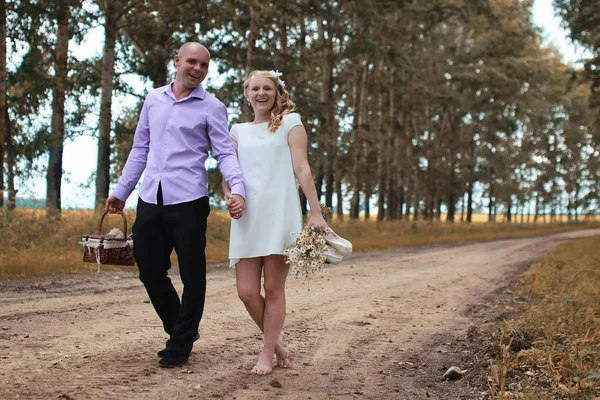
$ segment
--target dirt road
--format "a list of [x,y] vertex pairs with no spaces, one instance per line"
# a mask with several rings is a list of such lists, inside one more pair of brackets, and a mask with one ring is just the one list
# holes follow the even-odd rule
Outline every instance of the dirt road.
[[[462,245],[403,249],[355,255],[305,286],[290,276],[288,283],[288,313],[285,329],[287,335],[286,346],[292,355],[293,368],[286,370],[275,368],[272,376],[258,377],[247,374],[261,349],[261,337],[237,297],[233,271],[215,267],[208,275],[207,304],[200,330],[201,338],[195,346],[187,366],[171,370],[158,368],[156,351],[162,348],[166,337],[135,272],[103,272],[98,275],[84,275],[6,281],[0,282],[0,399],[182,399],[186,398],[263,399],[269,398],[286,399],[434,399],[479,398],[482,394],[467,386],[466,381],[444,382],[440,379],[448,365],[440,365],[439,355],[444,354],[443,364],[464,359],[469,353],[468,344],[460,343],[468,328],[482,319],[471,310],[493,310],[493,293],[498,293],[532,261],[558,244],[576,237],[599,234],[600,230],[589,230],[542,237]],[[175,275],[174,279],[180,291],[179,278]]]

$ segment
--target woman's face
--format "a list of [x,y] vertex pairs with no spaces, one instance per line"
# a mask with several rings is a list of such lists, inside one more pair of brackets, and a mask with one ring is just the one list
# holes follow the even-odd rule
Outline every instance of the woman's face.
[[255,113],[270,113],[274,106],[277,93],[275,84],[271,79],[262,77],[255,77],[257,76],[251,78],[247,90],[247,97]]

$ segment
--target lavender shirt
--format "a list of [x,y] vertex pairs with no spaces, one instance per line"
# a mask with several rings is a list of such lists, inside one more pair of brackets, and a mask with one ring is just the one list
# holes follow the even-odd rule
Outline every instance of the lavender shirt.
[[230,186],[232,194],[238,194],[245,198],[245,187],[235,149],[228,132],[228,117],[226,107],[200,85],[187,97],[177,101],[170,84],[151,91],[146,98],[139,119],[132,148],[121,176],[112,194],[119,199],[125,201],[134,189],[145,169],[145,173],[139,194],[140,198],[147,203],[157,204],[157,191],[160,182],[162,190],[164,206],[192,201],[208,195],[208,177],[205,165],[209,148],[212,148],[212,153],[225,180]]

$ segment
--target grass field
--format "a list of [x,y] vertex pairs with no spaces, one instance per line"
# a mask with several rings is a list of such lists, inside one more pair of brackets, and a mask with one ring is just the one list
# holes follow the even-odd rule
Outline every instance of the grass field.
[[[33,276],[42,276],[60,273],[96,272],[96,266],[82,261],[82,249],[78,244],[82,235],[96,233],[100,214],[85,210],[72,210],[64,211],[60,220],[47,218],[44,210],[17,209],[11,212],[0,210],[0,279]],[[389,248],[440,243],[475,241],[531,236],[583,228],[600,226],[599,222],[560,223],[556,224],[532,223],[496,223],[492,224],[476,222],[469,224],[459,222],[452,224],[403,221],[381,222],[358,220],[338,221],[334,219],[330,225],[340,235],[350,240],[356,252],[362,252]],[[227,262],[228,241],[230,220],[227,214],[213,210],[209,218],[207,237],[208,244],[206,252],[208,263]],[[104,223],[103,232],[107,232],[114,227],[122,228],[123,223],[119,215],[108,215]],[[129,233],[135,217],[135,211],[126,211]],[[477,216],[476,221],[486,221],[487,215]],[[175,254],[172,263],[177,264]],[[105,266],[106,269],[118,267]]]
[[500,353],[491,364],[490,375],[490,387],[493,399],[555,399],[600,400],[600,255],[597,250],[600,246],[600,235],[562,244],[538,262],[523,276],[520,292],[516,294],[526,299],[525,311],[512,319],[504,322],[501,331]]
[[[492,342],[499,340],[496,357],[490,361],[489,386],[491,399],[589,399],[600,400],[600,256],[597,250],[600,246],[600,236],[583,239],[563,244],[537,262],[523,277],[520,292],[515,295],[525,299],[524,310],[500,324],[485,327],[501,333],[492,335]],[[82,248],[77,244],[82,235],[96,232],[100,215],[91,211],[65,211],[60,221],[48,219],[43,211],[18,209],[13,212],[0,211],[0,279],[51,275],[61,273],[95,273],[96,265],[82,262]],[[456,223],[452,224],[416,222],[334,221],[330,224],[336,232],[351,241],[356,252],[360,252],[408,246],[477,241],[532,236],[600,226],[598,221],[552,223]],[[226,262],[230,219],[225,213],[212,212],[209,218],[207,258],[210,263]],[[115,227],[122,228],[122,221],[118,215],[110,215],[105,222],[103,232]],[[133,210],[126,213],[130,228],[135,216]],[[476,221],[487,221],[487,216],[477,216]],[[129,268],[104,265],[103,269]],[[175,254],[172,263],[177,263]]]

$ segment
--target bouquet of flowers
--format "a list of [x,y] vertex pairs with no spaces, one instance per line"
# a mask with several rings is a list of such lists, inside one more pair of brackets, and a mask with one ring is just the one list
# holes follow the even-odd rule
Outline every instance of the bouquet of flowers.
[[[317,227],[306,227],[299,233],[292,233],[293,236],[297,236],[295,243],[289,246],[284,250],[284,254],[286,261],[292,268],[295,278],[303,277],[306,283],[318,272],[324,271],[324,265],[328,260],[328,255],[332,254],[329,249],[325,238],[328,233],[329,229]],[[328,223],[332,217],[332,209],[321,203],[320,204],[320,210],[322,215]]]
[[292,235],[297,235],[296,241],[284,250],[284,254],[286,261],[292,268],[295,278],[304,278],[305,282],[309,281],[316,273],[324,270],[324,266],[326,259],[327,244],[323,235],[323,229],[318,227],[306,227],[299,233],[292,233]]

